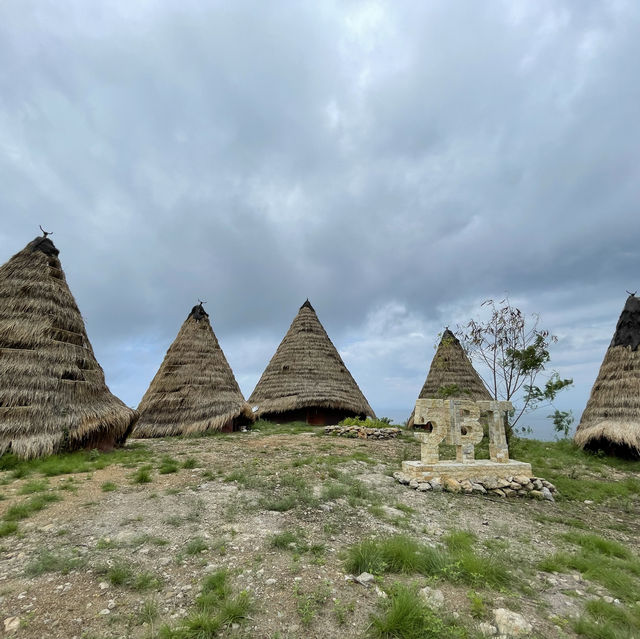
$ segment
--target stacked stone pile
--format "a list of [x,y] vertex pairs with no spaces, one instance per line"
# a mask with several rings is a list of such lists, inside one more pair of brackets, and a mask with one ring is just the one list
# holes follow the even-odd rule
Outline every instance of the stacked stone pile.
[[325,434],[352,438],[373,439],[389,439],[396,438],[403,431],[399,428],[374,428],[352,425],[337,425],[333,426],[326,426],[324,430]]
[[511,476],[503,478],[491,477],[473,478],[458,480],[446,477],[433,479],[428,481],[411,478],[401,472],[395,472],[393,476],[400,483],[421,492],[432,491],[445,491],[455,493],[466,493],[487,494],[503,497],[524,496],[551,501],[555,501],[553,496],[556,492],[555,486],[542,478],[521,476]]

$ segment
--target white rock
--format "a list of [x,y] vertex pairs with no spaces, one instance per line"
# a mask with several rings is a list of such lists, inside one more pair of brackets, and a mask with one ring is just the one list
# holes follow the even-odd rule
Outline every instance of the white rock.
[[491,624],[487,622],[481,622],[478,626],[479,632],[484,636],[493,636],[497,634],[497,628]]
[[422,492],[432,490],[432,487],[430,483],[426,482],[422,482],[421,484],[420,482],[416,490]]
[[375,586],[375,591],[378,596],[384,599],[388,598],[387,597],[387,593],[385,592],[380,588],[376,585]]
[[108,615],[112,612],[107,608],[103,609],[97,614],[102,615]]
[[444,604],[444,595],[442,591],[437,589],[433,589],[427,586],[420,590],[420,595],[425,601],[428,606],[432,608],[441,608]]
[[106,582],[100,582],[99,585],[100,590],[105,590],[109,588],[110,587],[108,583]]
[[363,572],[354,579],[359,583],[363,585],[368,585],[369,583],[373,583],[375,579],[374,575],[371,574],[367,572]]
[[554,502],[555,500],[551,492],[548,487],[543,487],[541,491],[544,500],[548,500],[549,501]]
[[113,599],[108,601],[107,607],[109,610],[113,610],[116,606],[116,603]]
[[523,616],[515,612],[502,608],[493,610],[495,620],[495,624],[500,634],[509,637],[518,637],[525,636],[532,631],[532,625],[525,620]]
[[16,616],[9,617],[4,620],[4,633],[11,633],[19,629],[20,625],[20,618]]
[[274,578],[270,578],[265,581],[266,586],[267,585],[273,585],[278,581]]

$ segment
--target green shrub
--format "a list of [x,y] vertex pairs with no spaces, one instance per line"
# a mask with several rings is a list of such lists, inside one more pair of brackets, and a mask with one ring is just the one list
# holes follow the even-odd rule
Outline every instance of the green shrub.
[[452,619],[444,620],[428,607],[425,602],[415,589],[404,585],[396,584],[389,593],[388,599],[381,605],[382,613],[371,617],[370,636],[379,639],[442,639],[467,637],[468,633]]
[[196,537],[188,542],[185,550],[188,555],[195,555],[199,554],[208,548],[207,543],[200,537]]
[[28,518],[34,513],[44,509],[48,505],[54,502],[61,501],[61,497],[54,493],[45,493],[33,497],[21,503],[10,506],[4,514],[5,521],[17,521]]
[[57,553],[46,550],[41,550],[36,557],[25,566],[25,573],[29,576],[36,576],[50,572],[58,572],[65,574],[77,569],[85,563],[82,558],[66,554]]
[[132,483],[137,484],[141,484],[148,483],[152,482],[151,467],[147,465],[138,468],[135,472],[131,477]]
[[17,532],[18,528],[18,524],[14,521],[4,521],[0,523],[0,538],[8,536]]
[[179,466],[178,462],[174,459],[165,455],[161,460],[160,464],[158,468],[160,474],[169,474],[177,472],[179,470]]

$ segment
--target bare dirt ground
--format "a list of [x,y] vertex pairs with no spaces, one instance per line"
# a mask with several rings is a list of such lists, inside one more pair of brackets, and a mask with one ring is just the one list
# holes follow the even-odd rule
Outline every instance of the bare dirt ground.
[[[554,503],[520,499],[491,499],[483,496],[419,493],[399,484],[390,476],[404,458],[419,458],[419,447],[409,440],[369,441],[335,438],[312,433],[284,434],[249,433],[189,439],[144,440],[127,445],[142,446],[147,458],[130,467],[118,463],[92,472],[42,478],[36,474],[14,479],[9,471],[2,473],[0,514],[32,497],[21,493],[36,480],[48,482],[43,490],[63,498],[21,521],[18,532],[0,539],[0,637],[3,620],[16,616],[18,627],[5,633],[20,638],[154,638],[163,624],[175,627],[191,610],[204,576],[223,567],[228,570],[235,592],[246,591],[253,602],[247,623],[225,629],[224,636],[266,638],[321,637],[363,637],[383,602],[385,587],[399,579],[441,589],[445,596],[444,611],[455,615],[474,637],[479,621],[490,620],[492,607],[517,611],[534,626],[534,637],[575,637],[567,620],[580,614],[587,600],[608,595],[600,585],[586,581],[577,573],[550,575],[537,570],[536,563],[563,546],[558,537],[568,530],[565,519],[608,535],[638,550],[635,512],[567,501]],[[368,587],[348,579],[344,567],[344,551],[363,538],[403,534],[428,544],[438,544],[443,535],[457,528],[476,534],[478,553],[490,550],[506,558],[524,588],[494,590],[417,576],[405,577],[387,574]],[[152,481],[134,484],[134,473],[147,463]],[[274,535],[291,531],[293,540],[282,547],[273,544]],[[176,472],[158,472],[167,455],[179,464]],[[483,607],[473,609],[470,590],[482,599]]]

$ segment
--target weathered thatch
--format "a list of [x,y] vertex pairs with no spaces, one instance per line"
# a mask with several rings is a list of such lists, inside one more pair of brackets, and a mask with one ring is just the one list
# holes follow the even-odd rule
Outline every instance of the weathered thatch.
[[[314,423],[336,423],[339,419],[349,416],[376,416],[329,338],[308,299],[300,308],[288,331],[262,375],[249,400],[250,405],[257,407],[255,414],[257,418],[280,420],[302,419]],[[318,419],[313,419],[316,411]]]
[[245,401],[235,378],[209,322],[209,317],[200,303],[194,306],[168,350],[160,367],[139,405],[140,418],[133,432],[133,437],[161,437],[221,430],[232,430],[253,420],[249,405]]
[[[469,399],[475,401],[493,399],[472,364],[456,336],[447,328],[444,332],[431,364],[427,377],[419,395],[418,399]],[[414,411],[412,411],[408,424],[409,428],[413,426]]]
[[96,360],[85,330],[84,322],[67,284],[58,255],[58,251],[50,239],[39,236],[0,268],[0,454],[9,450],[18,456],[29,458],[80,448],[96,448],[107,449],[124,442],[138,414],[112,395],[106,385],[103,371]]
[[573,440],[581,447],[592,450],[599,450],[625,457],[640,458],[640,298],[630,295],[621,314],[612,340],[609,346],[592,389],[591,394]]

